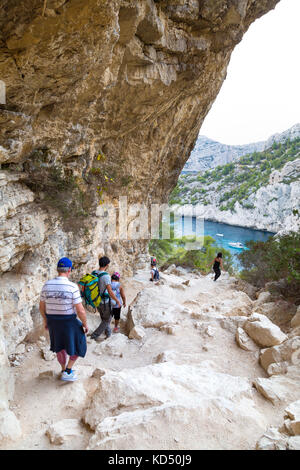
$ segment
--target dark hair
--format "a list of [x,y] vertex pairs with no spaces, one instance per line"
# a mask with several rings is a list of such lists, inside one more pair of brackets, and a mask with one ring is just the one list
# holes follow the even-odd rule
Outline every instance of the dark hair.
[[222,254],[220,251],[217,255],[218,258],[222,258]]
[[108,257],[104,256],[105,257],[101,257],[99,260],[99,267],[102,268],[100,267],[105,267],[110,263],[110,259]]
[[116,275],[114,274],[111,276],[111,280],[119,281],[119,277]]

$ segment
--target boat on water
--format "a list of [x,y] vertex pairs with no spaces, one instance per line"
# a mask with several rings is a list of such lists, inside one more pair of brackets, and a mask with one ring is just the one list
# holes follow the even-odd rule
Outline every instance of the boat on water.
[[240,242],[232,242],[228,243],[228,245],[234,248],[243,249],[244,247],[244,245]]
[[217,233],[216,236],[224,237],[222,236],[225,236],[221,233]]

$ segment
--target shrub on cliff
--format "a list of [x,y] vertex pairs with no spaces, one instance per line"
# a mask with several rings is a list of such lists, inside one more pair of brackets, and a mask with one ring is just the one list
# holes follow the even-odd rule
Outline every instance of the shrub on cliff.
[[245,243],[249,249],[243,252],[238,255],[240,261],[243,268],[241,272],[241,278],[254,285],[262,288],[267,282],[274,281],[278,281],[284,279],[286,282],[285,295],[291,296],[300,301],[300,231],[293,232],[277,238],[271,237],[265,242],[257,241],[259,242],[252,241]]

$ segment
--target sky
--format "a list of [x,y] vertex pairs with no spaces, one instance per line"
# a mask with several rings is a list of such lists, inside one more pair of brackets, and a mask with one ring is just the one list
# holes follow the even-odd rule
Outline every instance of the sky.
[[300,0],[281,0],[274,9],[254,22],[245,34],[242,40],[233,51],[227,73],[227,77],[218,96],[201,127],[200,134],[225,144],[243,144],[265,140],[273,134],[284,131],[300,121]]

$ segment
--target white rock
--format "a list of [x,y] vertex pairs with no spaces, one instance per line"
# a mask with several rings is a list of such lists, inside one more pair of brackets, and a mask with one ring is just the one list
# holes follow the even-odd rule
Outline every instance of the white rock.
[[238,327],[236,331],[236,335],[235,338],[238,345],[243,349],[247,351],[255,351],[259,348],[257,346],[244,330],[243,328],[239,327]]
[[262,395],[269,400],[274,404],[281,403],[287,404],[296,400],[297,400],[300,395],[300,368],[297,366],[289,366],[286,375],[274,375],[269,378],[258,378],[254,380],[253,384]]
[[287,442],[288,440],[287,436],[284,435],[279,432],[277,428],[271,427],[270,427],[260,439],[257,443],[256,448],[258,450],[285,450],[287,446]]
[[168,325],[168,324],[160,327],[159,329],[161,332],[165,332],[170,335],[177,335],[175,334],[179,331],[179,327],[175,325]]
[[72,438],[80,436],[83,434],[83,430],[80,424],[80,419],[64,419],[52,425],[47,429],[46,434],[49,438],[52,444],[60,445],[66,442],[67,439],[72,437]]
[[254,313],[245,323],[243,328],[254,341],[259,345],[264,347],[268,347],[276,345],[281,343],[287,339],[287,336],[281,331],[279,327],[271,322],[266,316],[256,313]]
[[[211,448],[228,448],[235,439],[239,439],[241,426],[244,433],[243,438],[246,447],[254,446],[253,435],[259,431],[263,432],[267,424],[265,417],[258,411],[254,398],[254,392],[248,379],[219,373],[204,365],[178,365],[172,362],[165,362],[136,369],[124,369],[120,371],[108,371],[102,378],[83,419],[95,432],[89,443],[88,449],[145,449],[150,443],[155,449],[171,448],[175,438],[182,434],[183,426],[192,426],[196,449],[205,448],[209,440]],[[230,440],[227,432],[230,421]],[[164,435],[163,444],[160,436]]]
[[0,411],[0,438],[3,439],[16,440],[20,438],[22,434],[20,424],[14,413],[8,409]]
[[300,420],[300,400],[298,400],[290,404],[289,405],[285,410],[285,411],[291,420]]
[[296,436],[294,437],[290,437],[288,440],[288,447],[287,445],[288,450],[300,450],[300,436]]
[[51,361],[55,359],[56,358],[56,354],[53,352],[49,350],[49,345],[45,345],[47,346],[41,347],[42,357],[47,361]]
[[15,354],[24,354],[25,352],[25,345],[26,344],[22,343],[18,345],[15,351]]
[[146,334],[144,328],[140,326],[135,326],[130,332],[128,337],[130,338],[128,339],[135,339],[140,340],[144,338]]
[[104,374],[105,376],[106,371],[105,370],[100,368],[97,368],[93,371],[92,376],[94,378],[100,379]]
[[290,338],[279,345],[274,346],[270,348],[262,349],[260,357],[260,363],[265,370],[268,371],[270,365],[275,363],[280,364],[284,367],[292,363],[294,357],[294,353],[300,348],[300,336],[296,337]]
[[288,415],[290,419],[286,422],[285,423],[288,430],[291,435],[300,435],[300,400],[297,401],[292,403],[285,409],[285,411]]
[[269,376],[276,375],[284,374],[287,372],[289,364],[289,362],[285,361],[283,362],[270,364],[267,368],[267,372]]
[[100,343],[95,347],[93,352],[98,355],[101,355],[105,353],[114,356],[119,356],[125,352],[127,351],[130,341],[131,340],[128,340],[127,336],[121,333],[117,333],[119,334],[112,335],[111,337],[104,341]]
[[176,352],[177,351],[170,350],[166,350],[168,351],[164,351],[157,356],[155,360],[156,363],[161,363],[165,362],[174,361],[175,360],[177,355]]
[[213,337],[215,335],[216,329],[209,325],[206,329],[205,332],[209,337]]

